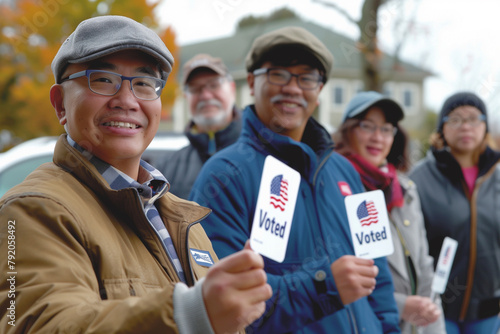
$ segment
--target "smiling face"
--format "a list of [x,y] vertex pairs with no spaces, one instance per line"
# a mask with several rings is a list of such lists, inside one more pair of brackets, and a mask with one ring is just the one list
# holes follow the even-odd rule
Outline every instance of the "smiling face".
[[201,131],[217,131],[227,126],[232,121],[232,111],[235,100],[235,83],[231,80],[220,75],[210,70],[198,72],[191,77],[187,85],[186,97],[194,122]]
[[[51,89],[51,100],[59,120],[73,140],[97,157],[119,169],[137,180],[140,159],[142,154],[152,140],[158,129],[161,112],[161,102],[159,98],[151,101],[141,100],[135,97],[130,87],[130,81],[123,81],[122,86],[114,96],[107,96],[96,94],[89,89],[87,77],[85,76],[54,85]],[[70,64],[63,75],[63,79],[69,75],[83,70],[92,69],[106,70],[126,76],[149,76],[160,77],[156,64],[153,58],[141,52],[132,50],[118,52],[88,63],[78,64]]]
[[[352,150],[376,167],[381,166],[385,161],[391,149],[394,139],[391,131],[383,131],[382,128],[387,129],[392,128],[392,124],[388,123],[386,120],[384,112],[378,107],[371,107],[366,113],[362,120],[362,121],[366,127],[356,126],[352,131],[350,141]],[[368,131],[368,129],[372,128],[376,127],[375,132]]]
[[[321,82],[316,89],[309,90],[305,90],[299,87],[297,81],[297,77],[292,77],[291,81],[286,85],[282,86],[269,83],[266,74],[256,75],[249,73],[247,79],[251,92],[255,99],[255,107],[258,118],[269,128],[275,132],[289,137],[297,141],[301,140],[306,125],[309,118],[317,106],[319,94],[323,86]],[[286,67],[279,66],[275,66],[270,62],[265,62],[260,68],[279,68],[284,69],[293,74],[302,74],[309,73],[319,75],[318,70],[307,65],[300,64]]]

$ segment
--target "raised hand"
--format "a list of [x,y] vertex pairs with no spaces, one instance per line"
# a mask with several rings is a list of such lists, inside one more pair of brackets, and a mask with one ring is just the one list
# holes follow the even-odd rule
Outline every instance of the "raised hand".
[[202,289],[205,306],[213,328],[216,334],[233,333],[244,328],[262,315],[265,310],[265,301],[272,296],[272,289],[267,283],[267,276],[263,269],[264,262],[261,256],[250,249],[248,241],[244,249],[223,259],[212,267],[207,274]]

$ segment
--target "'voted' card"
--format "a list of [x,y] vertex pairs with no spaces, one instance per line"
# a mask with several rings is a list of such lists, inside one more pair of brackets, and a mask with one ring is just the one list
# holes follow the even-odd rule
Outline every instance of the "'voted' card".
[[441,294],[445,291],[451,269],[454,259],[458,243],[457,241],[449,237],[445,237],[442,246],[438,260],[435,272],[432,283],[431,289],[434,293]]
[[392,254],[394,250],[387,211],[384,195],[381,190],[376,190],[348,196],[345,197],[345,204],[350,227],[351,235],[356,256],[361,258],[374,259]]
[[275,158],[271,156],[267,156],[264,165],[253,223],[250,238],[250,244],[252,249],[258,253],[280,263],[284,260],[288,243],[296,202],[301,177],[299,173]]

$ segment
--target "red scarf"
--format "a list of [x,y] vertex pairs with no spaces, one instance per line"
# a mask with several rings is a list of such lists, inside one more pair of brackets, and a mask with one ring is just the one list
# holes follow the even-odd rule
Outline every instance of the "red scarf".
[[386,164],[387,169],[387,173],[374,166],[359,155],[350,153],[345,156],[348,158],[360,175],[364,187],[368,190],[375,190],[379,189],[383,191],[385,197],[388,213],[395,207],[402,207],[404,203],[403,192],[398,180],[396,168],[391,163]]

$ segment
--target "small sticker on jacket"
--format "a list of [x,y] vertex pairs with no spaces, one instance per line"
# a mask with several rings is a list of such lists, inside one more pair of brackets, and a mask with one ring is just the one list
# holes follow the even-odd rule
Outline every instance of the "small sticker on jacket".
[[192,248],[190,248],[190,251],[192,256],[196,263],[202,266],[208,267],[213,266],[214,262],[209,252]]
[[339,181],[338,184],[339,190],[340,188],[341,193],[343,196],[347,196],[352,195],[352,192],[348,183],[343,181]]

